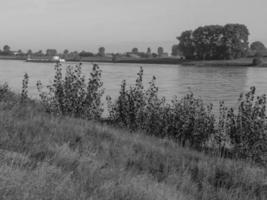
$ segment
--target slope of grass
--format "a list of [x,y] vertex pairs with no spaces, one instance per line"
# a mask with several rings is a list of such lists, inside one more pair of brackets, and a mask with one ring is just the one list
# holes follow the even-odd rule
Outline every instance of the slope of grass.
[[27,200],[44,199],[102,199],[119,200],[132,199],[136,200],[147,199],[179,199],[183,200],[208,199],[250,200],[267,198],[267,170],[244,162],[223,159],[204,155],[204,154],[180,147],[172,141],[148,136],[141,133],[130,133],[125,130],[117,129],[96,122],[66,117],[57,117],[46,114],[38,103],[32,101],[23,104],[17,103],[16,96],[11,96],[9,100],[0,102],[0,199],[23,199]]

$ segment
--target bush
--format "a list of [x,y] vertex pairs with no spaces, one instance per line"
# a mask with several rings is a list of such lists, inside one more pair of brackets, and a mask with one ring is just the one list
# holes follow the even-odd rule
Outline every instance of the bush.
[[90,119],[99,119],[101,116],[103,111],[103,107],[101,102],[101,98],[104,92],[102,88],[103,83],[101,80],[101,71],[97,64],[93,65],[93,67],[88,83],[86,84],[85,76],[82,73],[81,64],[74,66],[67,66],[65,77],[63,77],[62,72],[62,67],[60,63],[55,66],[55,73],[54,80],[52,85],[47,86],[49,92],[44,92],[42,85],[40,81],[38,81],[37,86],[40,95],[41,101],[45,107],[47,112],[56,114],[61,115],[66,115]]
[[4,85],[0,85],[0,101],[3,101],[10,91],[10,90],[7,83],[2,84]]
[[114,105],[108,97],[109,113],[109,117],[111,122],[128,128],[133,131],[138,130],[142,130],[149,134],[164,137],[171,137],[180,142],[184,145],[188,144],[192,147],[201,148],[209,139],[214,132],[214,124],[215,120],[214,116],[211,112],[212,110],[212,106],[205,106],[202,100],[194,97],[193,94],[189,94],[180,100],[176,98],[169,104],[166,103],[165,98],[158,98],[158,88],[155,83],[156,79],[154,76],[147,90],[144,89],[142,79],[143,81],[143,70],[141,67],[134,87],[132,86],[127,89],[126,81],[122,82],[120,93],[118,98]]
[[258,57],[257,58],[253,58],[252,63],[253,66],[257,66],[262,64],[263,63],[262,58]]
[[224,128],[223,130],[225,133],[222,138],[228,137],[230,140],[233,149],[233,153],[240,158],[248,158],[252,160],[257,162],[264,163],[267,161],[267,143],[266,120],[266,96],[264,95],[256,97],[255,94],[256,90],[255,87],[251,87],[249,92],[240,95],[238,111],[236,113],[231,107],[231,109],[224,107],[225,112],[221,112],[221,124],[223,124]]
[[22,83],[21,99],[21,103],[24,103],[28,98],[28,89],[29,77],[27,73],[25,73],[24,76]]

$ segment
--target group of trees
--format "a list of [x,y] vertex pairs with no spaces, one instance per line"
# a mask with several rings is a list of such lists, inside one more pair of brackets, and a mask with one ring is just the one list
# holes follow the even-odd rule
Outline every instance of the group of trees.
[[134,47],[129,54],[132,53],[130,54],[134,54],[140,56],[142,58],[161,57],[166,55],[165,51],[164,53],[164,48],[160,46],[159,48],[158,46],[157,53],[153,52],[152,51],[150,47],[148,47],[146,52],[141,52],[137,49],[139,48]]
[[229,59],[238,58],[242,57],[246,55],[249,48],[248,38],[249,34],[249,30],[245,25],[241,24],[227,24],[224,26],[219,25],[215,25],[203,26],[199,27],[193,31],[191,30],[184,31],[177,39],[179,40],[179,44],[173,46],[172,50],[172,54],[175,55],[180,51],[186,59],[199,59],[203,60],[212,59]]
[[26,56],[30,55],[37,56],[48,56],[61,55],[65,56],[72,55],[76,55],[81,57],[100,56],[105,56],[105,49],[104,47],[100,47],[98,50],[98,53],[94,54],[95,53],[85,51],[77,52],[78,51],[71,52],[68,50],[66,49],[62,52],[64,53],[58,53],[56,49],[48,49],[44,52],[41,50],[34,52],[30,49],[28,51],[24,52],[21,50],[15,51],[11,51],[11,47],[9,45],[5,45],[2,50],[0,48],[0,55],[13,55]]

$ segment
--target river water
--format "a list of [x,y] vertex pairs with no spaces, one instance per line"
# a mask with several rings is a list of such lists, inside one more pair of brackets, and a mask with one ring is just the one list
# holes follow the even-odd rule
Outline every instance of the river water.
[[[250,86],[256,86],[257,94],[267,94],[267,68],[247,67],[215,67],[209,66],[205,67],[172,65],[128,64],[98,63],[103,72],[102,76],[105,90],[105,95],[109,95],[112,97],[117,97],[120,87],[121,81],[125,79],[130,84],[134,84],[139,67],[142,66],[144,70],[144,83],[148,83],[154,74],[157,78],[157,84],[159,88],[159,94],[170,100],[176,95],[180,97],[191,91],[197,96],[199,96],[208,103],[213,103],[217,107],[219,101],[224,100],[227,105],[235,107],[239,96],[241,92],[248,91]],[[54,63],[27,63],[23,61],[14,61],[0,60],[0,83],[7,82],[13,91],[20,92],[24,73],[28,73],[30,77],[29,88],[29,96],[33,98],[38,98],[38,93],[36,87],[36,83],[39,79],[45,85],[53,80],[54,72]],[[85,75],[89,74],[92,68],[92,63],[83,63],[82,68]],[[77,63],[65,63],[63,67],[70,64],[73,65]]]

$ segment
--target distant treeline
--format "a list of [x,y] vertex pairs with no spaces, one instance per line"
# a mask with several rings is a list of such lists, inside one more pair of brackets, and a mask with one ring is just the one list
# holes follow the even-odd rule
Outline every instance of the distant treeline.
[[164,51],[163,47],[158,47],[157,52],[152,52],[151,48],[149,47],[148,47],[146,52],[140,51],[135,47],[130,51],[122,53],[106,53],[105,47],[100,47],[96,53],[90,52],[85,50],[79,51],[81,52],[75,51],[70,51],[66,48],[63,52],[59,52],[55,49],[48,49],[44,52],[41,50],[34,52],[30,49],[26,52],[24,52],[20,50],[13,51],[9,45],[5,45],[2,50],[0,48],[0,56],[3,56],[8,57],[12,56],[12,58],[25,58],[29,56],[32,57],[48,57],[59,56],[67,60],[72,60],[79,61],[83,59],[84,58],[96,57],[101,58],[105,57],[115,61],[118,58],[132,58],[136,59],[143,58],[159,58],[168,57],[168,53]]
[[179,54],[183,54],[186,59],[205,60],[220,59],[234,59],[247,56],[263,55],[267,54],[265,46],[259,41],[253,42],[249,49],[249,44],[248,39],[249,35],[249,31],[246,25],[240,24],[227,24],[224,26],[219,25],[215,25],[201,26],[194,30],[189,30],[182,32],[180,36],[176,38],[179,40],[179,44],[173,46],[172,51],[173,55]]

